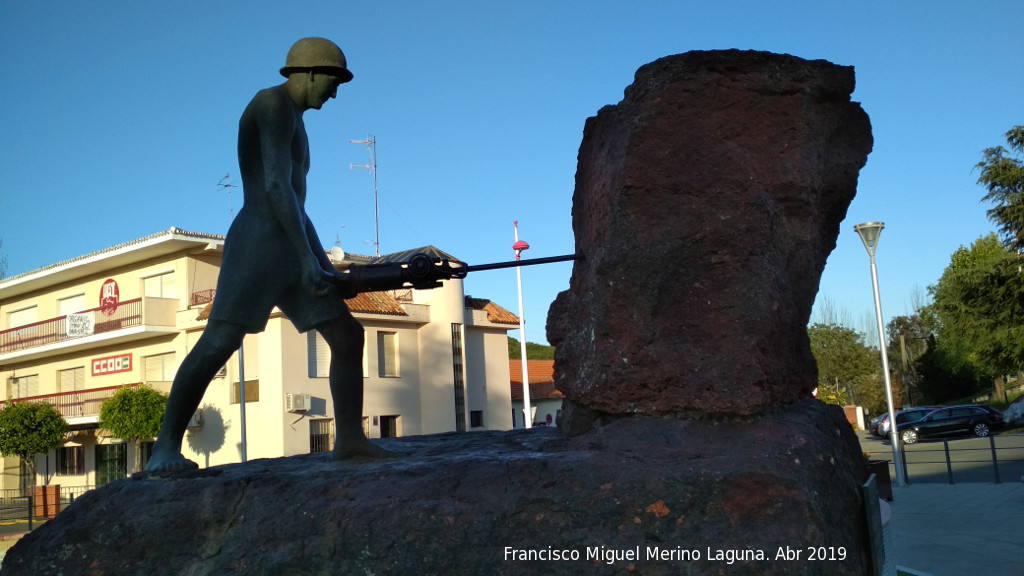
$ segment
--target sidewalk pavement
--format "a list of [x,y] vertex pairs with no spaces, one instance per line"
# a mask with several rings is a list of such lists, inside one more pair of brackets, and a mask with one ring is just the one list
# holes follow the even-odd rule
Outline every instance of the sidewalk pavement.
[[916,483],[905,487],[893,487],[892,516],[890,527],[893,532],[896,565],[935,576],[989,575],[1010,576],[1024,576],[1024,483],[1018,480],[1001,484],[967,483],[949,485]]

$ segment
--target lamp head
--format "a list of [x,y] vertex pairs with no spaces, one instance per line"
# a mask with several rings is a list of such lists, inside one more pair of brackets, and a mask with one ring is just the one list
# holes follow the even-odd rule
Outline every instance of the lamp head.
[[881,231],[884,227],[884,223],[880,222],[866,222],[854,226],[854,230],[857,232],[870,256],[873,257],[876,249]]

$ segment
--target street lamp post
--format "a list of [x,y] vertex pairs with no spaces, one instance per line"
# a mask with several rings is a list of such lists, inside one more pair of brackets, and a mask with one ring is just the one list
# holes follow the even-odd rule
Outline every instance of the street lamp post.
[[[532,427],[532,414],[530,398],[528,369],[527,364],[527,354],[523,305],[521,274],[520,266],[516,266],[518,297],[520,330],[521,346],[521,356],[523,384],[523,398],[524,406],[523,410],[524,418],[524,427],[528,429]],[[529,249],[529,245],[524,241],[519,240],[518,233],[518,222],[514,220],[515,238],[515,243],[513,247],[516,261],[518,262],[522,251]]]
[[881,222],[869,222],[856,225],[854,229],[860,237],[869,255],[873,291],[880,350],[888,411],[889,428],[896,479],[896,485],[901,487],[905,485],[903,465],[895,415],[894,402],[887,355],[877,276],[877,271],[874,257],[880,234],[885,224]]

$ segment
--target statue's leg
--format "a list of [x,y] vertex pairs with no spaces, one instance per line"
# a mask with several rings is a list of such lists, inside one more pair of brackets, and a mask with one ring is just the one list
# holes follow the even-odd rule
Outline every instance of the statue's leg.
[[211,320],[197,343],[181,364],[175,376],[160,432],[151,457],[146,467],[146,471],[163,471],[197,468],[196,464],[181,455],[182,439],[190,419],[197,409],[212,378],[239,348],[245,333],[241,327],[228,323]]
[[363,393],[362,357],[364,341],[364,333],[362,325],[346,311],[344,315],[327,324],[317,328],[331,349],[330,377],[329,379],[335,414],[336,438],[333,454],[336,460],[356,457],[387,458],[395,456],[392,452],[383,449],[370,442],[365,436],[362,425]]

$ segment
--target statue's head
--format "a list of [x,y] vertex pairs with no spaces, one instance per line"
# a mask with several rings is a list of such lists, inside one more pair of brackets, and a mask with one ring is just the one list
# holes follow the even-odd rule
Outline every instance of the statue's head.
[[339,79],[341,83],[349,82],[354,76],[347,68],[347,62],[344,54],[338,46],[328,39],[316,37],[307,37],[299,40],[292,46],[287,55],[285,66],[279,70],[281,75],[287,77],[296,72],[312,72],[316,74],[330,75]]

